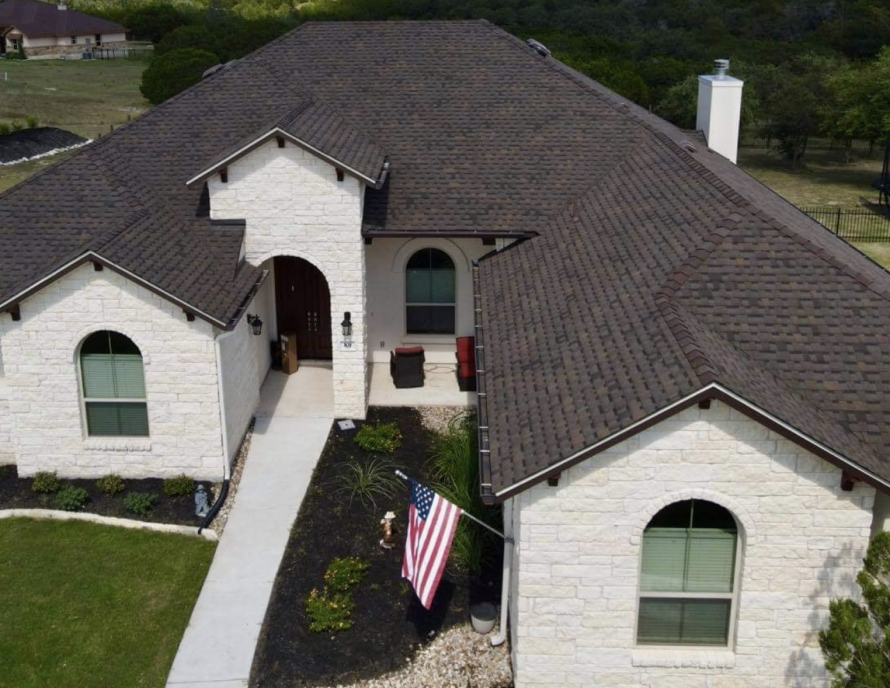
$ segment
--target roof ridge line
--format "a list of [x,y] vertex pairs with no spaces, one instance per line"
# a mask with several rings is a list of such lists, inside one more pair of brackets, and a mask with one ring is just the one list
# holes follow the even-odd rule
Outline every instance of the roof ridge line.
[[656,305],[669,330],[700,383],[704,386],[708,385],[719,380],[716,368],[705,353],[703,348],[689,328],[678,305],[666,294],[658,292],[655,296]]
[[[729,200],[738,206],[743,207],[823,260],[883,299],[890,301],[890,285],[884,290],[877,288],[874,281],[867,278],[850,265],[833,255],[829,255],[811,241],[765,211],[751,204],[746,197],[734,190],[713,171],[694,158],[666,133],[630,110],[631,106],[641,108],[628,98],[622,102],[616,102],[606,94],[612,93],[618,98],[622,97],[555,58],[550,58],[539,62],[595,96],[621,114],[642,126],[677,156],[693,171]],[[525,46],[519,38],[483,19],[478,22],[486,26],[496,35],[520,52],[525,52]],[[773,190],[736,165],[737,169],[745,174],[799,212],[805,215],[801,210],[782,197]],[[875,261],[848,243],[847,246],[877,265]],[[681,133],[680,129],[665,120],[661,120]]]

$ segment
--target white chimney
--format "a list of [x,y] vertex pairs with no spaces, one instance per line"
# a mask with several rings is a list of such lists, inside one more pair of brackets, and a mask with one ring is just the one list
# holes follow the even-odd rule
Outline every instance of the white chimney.
[[743,81],[727,75],[730,60],[718,59],[715,63],[716,71],[714,75],[699,75],[699,84],[696,129],[703,132],[709,148],[729,159],[733,164],[737,162]]
[[67,8],[64,2],[65,1],[60,1],[57,6],[60,11],[66,10]]

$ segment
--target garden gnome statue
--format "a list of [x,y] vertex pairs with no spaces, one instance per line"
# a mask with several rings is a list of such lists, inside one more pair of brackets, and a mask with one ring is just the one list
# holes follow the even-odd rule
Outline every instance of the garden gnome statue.
[[380,542],[381,547],[385,549],[392,549],[394,546],[394,542],[392,525],[395,515],[392,511],[388,511],[380,522],[383,528],[383,538]]
[[203,485],[198,485],[194,498],[196,510],[195,512],[196,516],[203,517],[207,515],[209,511],[208,496]]

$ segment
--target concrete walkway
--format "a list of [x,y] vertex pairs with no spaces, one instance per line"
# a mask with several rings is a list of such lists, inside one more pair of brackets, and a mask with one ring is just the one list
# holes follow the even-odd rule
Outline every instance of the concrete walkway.
[[[309,409],[304,405],[289,405],[286,399],[312,396],[306,388],[308,382],[330,384],[330,377],[308,367],[302,377],[299,373],[289,377],[273,372],[263,386],[261,406],[234,506],[167,681],[168,688],[243,688],[247,686],[256,645],[266,611],[275,577],[289,537],[289,533],[332,425],[332,412],[319,405]],[[295,393],[303,386],[305,394]]]

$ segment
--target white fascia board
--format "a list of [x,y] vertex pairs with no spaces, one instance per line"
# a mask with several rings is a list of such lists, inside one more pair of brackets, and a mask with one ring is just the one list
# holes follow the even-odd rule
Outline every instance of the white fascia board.
[[209,322],[218,326],[223,329],[227,329],[226,324],[194,306],[174,296],[162,288],[144,279],[93,251],[88,251],[67,263],[0,304],[0,311],[17,302],[28,292],[36,292],[73,268],[79,263],[94,259],[137,284],[148,287],[164,298],[179,306],[197,314]]
[[185,183],[187,187],[208,177],[231,162],[241,157],[247,152],[260,145],[266,140],[274,136],[279,135],[293,142],[336,167],[341,168],[376,188],[377,181],[368,177],[342,162],[326,154],[299,138],[279,128],[276,127],[243,146],[222,160],[204,170]]

